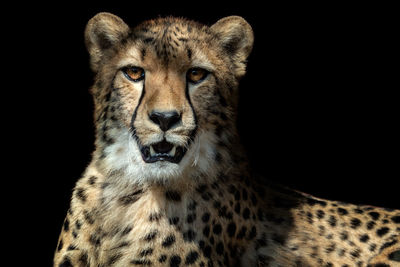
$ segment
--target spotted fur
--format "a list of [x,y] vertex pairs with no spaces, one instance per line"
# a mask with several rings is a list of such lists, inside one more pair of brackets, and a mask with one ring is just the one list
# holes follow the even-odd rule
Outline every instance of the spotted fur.
[[[120,18],[108,13],[100,13],[89,21],[85,34],[86,42],[91,58],[91,66],[95,74],[95,82],[92,91],[95,103],[96,148],[91,162],[74,188],[70,208],[65,219],[55,253],[54,267],[75,266],[282,266],[400,266],[400,211],[367,206],[361,206],[320,199],[264,182],[249,171],[246,157],[239,142],[235,126],[238,96],[238,82],[245,73],[246,61],[253,45],[253,33],[247,22],[239,17],[226,17],[209,27],[181,18],[161,18],[145,22],[134,28],[128,27]],[[179,147],[184,155],[178,162],[169,162],[166,158],[149,163],[144,161],[147,148],[164,141]],[[150,115],[154,112],[176,112],[180,117],[164,131]],[[193,68],[203,68],[209,73],[198,83],[188,82],[187,71]],[[133,67],[144,69],[144,79],[131,81],[124,70]]]

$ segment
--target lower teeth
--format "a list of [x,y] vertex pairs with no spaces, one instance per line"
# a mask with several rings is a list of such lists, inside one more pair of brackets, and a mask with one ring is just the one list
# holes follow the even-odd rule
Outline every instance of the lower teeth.
[[[176,146],[172,146],[174,147],[167,153],[164,154],[167,154],[169,156],[174,157],[176,153]],[[153,147],[154,146],[150,146],[150,156],[157,156],[155,155],[159,153],[156,153],[156,152]]]

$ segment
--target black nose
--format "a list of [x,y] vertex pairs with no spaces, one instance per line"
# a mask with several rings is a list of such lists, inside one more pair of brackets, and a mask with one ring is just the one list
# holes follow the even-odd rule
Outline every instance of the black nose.
[[169,129],[180,121],[181,117],[179,113],[175,111],[163,112],[154,111],[149,114],[149,118],[156,124],[161,128],[161,130],[165,131],[169,130]]

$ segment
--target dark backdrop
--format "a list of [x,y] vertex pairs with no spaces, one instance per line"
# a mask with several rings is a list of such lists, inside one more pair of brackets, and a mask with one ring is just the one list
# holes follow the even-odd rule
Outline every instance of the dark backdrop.
[[248,64],[248,73],[241,83],[238,127],[254,168],[270,179],[320,197],[345,201],[400,208],[396,181],[399,177],[398,160],[398,102],[394,96],[395,86],[389,82],[395,75],[392,64],[394,52],[390,32],[385,31],[392,18],[373,6],[357,6],[273,5],[245,6],[213,6],[204,2],[162,6],[154,4],[114,8],[87,8],[83,7],[41,8],[16,12],[14,20],[22,22],[9,38],[16,38],[15,47],[21,57],[15,64],[12,83],[18,96],[11,101],[13,106],[24,107],[24,114],[17,119],[23,126],[19,138],[23,150],[17,148],[18,160],[28,163],[13,169],[18,176],[17,182],[24,185],[28,199],[18,212],[26,221],[38,223],[39,227],[33,232],[40,245],[40,253],[36,254],[37,263],[42,256],[50,263],[62,222],[68,206],[72,188],[90,160],[93,149],[92,99],[88,92],[93,79],[83,39],[83,32],[87,21],[98,12],[107,11],[118,15],[131,25],[161,15],[183,16],[208,24],[228,15],[241,15],[252,25],[255,33],[255,45]]

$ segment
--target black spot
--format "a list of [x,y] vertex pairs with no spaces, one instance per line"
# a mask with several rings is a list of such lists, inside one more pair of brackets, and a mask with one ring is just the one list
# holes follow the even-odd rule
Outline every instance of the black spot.
[[346,251],[345,249],[339,249],[338,251],[338,255],[341,257],[343,257]]
[[149,241],[153,240],[156,236],[158,232],[159,231],[155,230],[147,234],[144,238],[145,241]]
[[370,217],[374,220],[375,220],[379,219],[380,215],[378,212],[370,212],[367,214],[371,216]]
[[332,215],[330,216],[328,221],[331,227],[335,227],[337,223],[337,220],[335,216]]
[[227,232],[229,236],[229,237],[233,237],[235,235],[236,229],[236,224],[233,222],[232,222],[228,224],[227,228]]
[[236,201],[239,201],[240,199],[240,191],[236,190],[234,194],[234,197]]
[[390,219],[395,223],[396,223],[400,224],[400,215],[396,216],[394,216]]
[[63,241],[61,238],[58,244],[57,249],[59,252],[63,247]]
[[180,217],[171,217],[173,218],[169,218],[169,223],[172,225],[177,225],[180,219],[178,218]]
[[210,213],[206,212],[205,212],[202,217],[202,221],[205,223],[207,223],[209,221],[210,217]]
[[222,159],[222,155],[218,152],[216,152],[215,155],[215,160],[217,163],[221,163]]
[[307,212],[306,214],[307,218],[307,222],[310,224],[314,223],[313,222],[313,214],[311,212]]
[[321,210],[318,210],[317,212],[317,216],[320,220],[321,219],[325,216],[325,212]]
[[218,242],[220,243],[217,243],[216,247],[216,251],[218,255],[222,255],[224,252],[224,246],[222,242]]
[[68,257],[64,257],[63,261],[59,264],[59,267],[73,267],[73,265],[71,263],[70,259]]
[[234,211],[238,214],[240,214],[240,203],[238,202],[236,202],[234,209]]
[[250,231],[248,236],[248,240],[251,240],[255,238],[257,234],[257,231],[255,226],[252,226],[251,230]]
[[88,254],[84,252],[83,251],[78,260],[84,265],[82,266],[89,266],[88,263]]
[[196,189],[197,192],[201,194],[205,192],[207,189],[208,188],[207,185],[203,184],[199,185]]
[[164,247],[170,247],[175,241],[175,236],[172,234],[168,236],[163,240],[162,245]]
[[205,257],[210,258],[211,254],[211,248],[208,244],[207,246],[205,246],[202,250]]
[[[116,263],[122,256],[122,254],[120,253],[116,253],[118,254],[115,254],[109,257],[107,261],[107,266],[110,266]],[[86,258],[86,262],[87,264],[87,260]]]
[[64,222],[63,227],[64,231],[67,232],[69,231],[69,221],[67,217]]
[[338,214],[341,215],[347,215],[348,213],[348,211],[346,209],[342,208],[338,208]]
[[159,221],[159,219],[163,216],[159,213],[151,213],[149,217],[149,221],[151,222],[155,221]]
[[387,227],[383,227],[379,229],[376,231],[376,232],[379,237],[381,237],[389,232],[389,228]]
[[111,249],[117,249],[129,246],[131,244],[129,243],[130,242],[124,241],[120,243]]
[[365,234],[360,237],[360,241],[364,243],[368,241],[369,239],[369,238],[368,234]]
[[93,185],[94,185],[97,179],[98,178],[94,176],[90,176],[92,177],[89,177],[88,182],[88,184]]
[[129,205],[135,203],[140,197],[140,195],[144,192],[140,189],[139,189],[125,196],[121,196],[123,197],[119,198],[119,202],[123,205]]
[[390,253],[388,256],[390,260],[400,262],[400,250],[396,250],[396,251]]
[[199,243],[198,242],[200,248],[203,249],[205,245],[205,244],[204,240],[200,240]]
[[250,214],[250,210],[247,208],[245,208],[243,212],[243,218],[247,220],[248,218],[249,220]]
[[222,228],[221,224],[217,223],[219,224],[214,225],[213,229],[213,233],[217,235],[218,235],[222,232]]
[[185,260],[185,264],[191,264],[195,263],[199,256],[199,254],[195,251],[190,251],[187,255]]
[[145,55],[146,57],[146,50],[147,49],[143,48],[141,50],[141,59],[143,62]]
[[97,247],[100,246],[101,242],[101,237],[99,235],[95,234],[91,234],[89,238],[89,242],[93,245]]
[[209,237],[210,232],[210,228],[207,224],[203,229],[203,234],[205,237]]
[[336,248],[336,244],[334,243],[332,243],[325,248],[325,252],[328,254],[333,252]]
[[72,236],[75,238],[77,238],[78,234],[74,231],[72,231]]
[[369,221],[366,225],[368,230],[372,230],[370,229],[374,228],[375,224],[375,222],[373,221]]
[[231,220],[233,216],[233,213],[230,211],[228,211],[228,207],[224,205],[223,207],[222,205],[222,207],[218,209],[218,215],[221,217]]
[[188,210],[193,211],[196,209],[197,203],[197,202],[193,200],[193,201],[190,202],[188,206]]
[[208,201],[212,198],[212,194],[210,192],[206,192],[202,194],[201,195],[202,199],[206,201]]
[[153,263],[149,260],[145,259],[141,260],[133,260],[132,259],[131,264],[138,265],[150,265]]
[[170,190],[168,191],[166,191],[165,195],[167,200],[175,201],[177,202],[181,201],[181,196],[179,192]]
[[192,56],[192,50],[189,48],[187,48],[187,55],[189,60],[191,60]]
[[222,107],[227,107],[227,105],[228,105],[226,100],[224,96],[218,91],[219,99],[219,101]]
[[377,246],[376,244],[370,244],[369,249],[371,252],[375,251],[375,250]]
[[142,41],[145,43],[149,43],[155,40],[153,39],[155,38],[149,37],[147,38],[146,38]]
[[319,230],[319,235],[322,236],[325,234],[325,230],[326,230],[324,226],[322,225],[320,225],[318,226]]
[[69,250],[77,250],[77,247],[73,245],[71,245],[66,249]]
[[183,239],[188,242],[190,242],[194,240],[196,236],[196,233],[191,229],[187,230],[187,231],[183,233]]
[[218,209],[219,208],[221,207],[221,202],[217,200],[215,202],[214,200],[213,207]]
[[238,239],[242,239],[245,235],[247,230],[246,226],[242,226],[238,233],[236,237]]
[[358,249],[356,249],[352,251],[351,250],[350,254],[352,257],[357,258],[360,256],[360,250]]
[[125,235],[129,234],[132,229],[132,227],[131,226],[127,226],[121,233],[121,236],[125,236]]
[[152,248],[148,248],[143,250],[142,250],[139,255],[140,256],[142,257],[150,255],[153,253],[153,249]]
[[84,188],[76,188],[75,193],[76,197],[82,201],[82,202],[86,202],[87,196]]
[[163,254],[163,255],[160,256],[158,260],[161,264],[162,263],[166,261],[167,257],[167,256]]
[[321,207],[326,207],[327,205],[328,204],[324,201],[322,201],[315,199],[311,198],[307,198],[307,203],[312,206],[316,205],[317,204],[323,206]]
[[196,218],[196,214],[194,213],[190,214],[187,216],[187,223],[193,223],[193,222]]
[[363,214],[365,212],[363,210],[359,208],[355,208],[354,211],[355,212],[359,214]]
[[78,230],[80,230],[81,226],[81,224],[80,220],[77,220],[75,223],[75,228]]
[[351,228],[355,229],[359,227],[361,225],[361,221],[357,218],[353,218],[350,223],[351,227]]
[[343,231],[345,232],[340,233],[340,239],[344,241],[345,240],[347,240],[348,236],[348,232],[347,231]]

